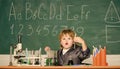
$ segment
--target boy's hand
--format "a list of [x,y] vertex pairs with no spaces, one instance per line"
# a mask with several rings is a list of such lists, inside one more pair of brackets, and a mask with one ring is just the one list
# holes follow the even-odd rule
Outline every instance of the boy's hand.
[[74,37],[74,42],[83,43],[84,43],[84,40],[80,37]]
[[81,37],[74,37],[74,42],[77,42],[82,44],[82,49],[84,52],[87,48],[87,47],[84,41]]
[[47,46],[44,48],[45,52],[46,52],[51,50],[49,46]]

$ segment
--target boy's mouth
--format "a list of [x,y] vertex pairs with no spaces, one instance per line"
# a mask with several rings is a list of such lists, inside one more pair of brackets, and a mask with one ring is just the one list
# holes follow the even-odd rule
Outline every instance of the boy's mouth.
[[65,43],[65,45],[68,45],[68,43]]

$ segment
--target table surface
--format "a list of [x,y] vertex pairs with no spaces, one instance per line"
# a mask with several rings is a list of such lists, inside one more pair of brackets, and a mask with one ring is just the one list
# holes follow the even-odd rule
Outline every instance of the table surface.
[[0,69],[81,69],[79,68],[86,69],[92,69],[90,68],[94,69],[98,69],[102,68],[109,69],[114,68],[112,69],[119,68],[120,68],[120,66],[0,66]]

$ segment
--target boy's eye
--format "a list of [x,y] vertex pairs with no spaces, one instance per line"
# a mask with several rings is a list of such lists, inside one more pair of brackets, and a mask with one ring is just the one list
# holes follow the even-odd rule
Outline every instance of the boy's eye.
[[71,38],[68,38],[69,41]]
[[62,39],[65,40],[65,38]]

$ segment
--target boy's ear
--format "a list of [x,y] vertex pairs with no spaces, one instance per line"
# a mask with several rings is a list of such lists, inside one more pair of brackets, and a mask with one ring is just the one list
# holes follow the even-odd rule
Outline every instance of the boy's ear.
[[60,46],[62,44],[61,40],[60,42]]

